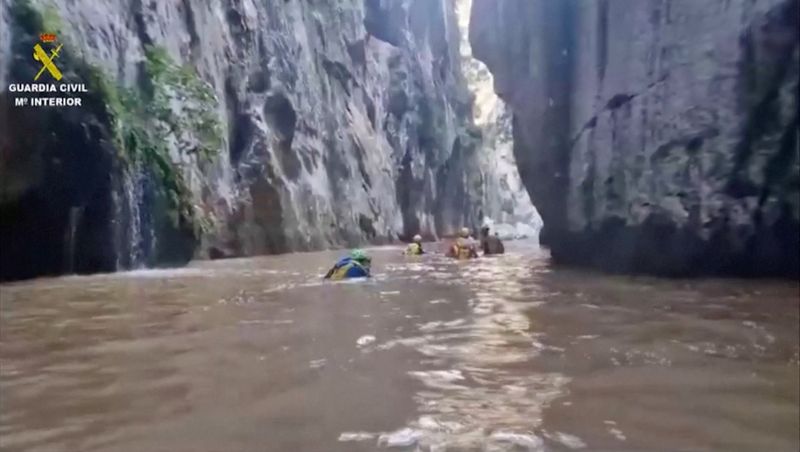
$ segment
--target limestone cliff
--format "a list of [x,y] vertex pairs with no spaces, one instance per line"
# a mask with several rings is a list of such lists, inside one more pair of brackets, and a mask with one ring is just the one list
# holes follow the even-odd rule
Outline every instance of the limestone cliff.
[[672,275],[712,273],[758,275],[797,275],[800,227],[798,117],[798,0],[597,0],[474,0],[470,36],[475,55],[487,64],[494,76],[496,92],[511,105],[514,116],[514,151],[523,180],[545,222],[544,238],[556,260],[624,271],[641,271]]
[[506,238],[521,237],[538,237],[538,233],[542,226],[542,221],[521,180],[513,152],[513,145],[511,115],[507,106],[493,91],[493,78],[487,67],[473,56],[468,34],[472,0],[457,0],[456,9],[461,35],[460,51],[463,71],[467,86],[473,97],[472,121],[481,133],[478,171],[483,182],[482,223],[492,225],[493,230]]
[[68,271],[108,271],[142,265],[182,262],[194,256],[239,256],[387,241],[419,232],[431,238],[480,221],[484,200],[498,197],[481,177],[487,160],[479,155],[481,134],[472,122],[472,97],[463,78],[459,50],[461,42],[453,0],[256,1],[252,0],[108,0],[0,0],[0,90],[14,83],[29,83],[41,65],[30,57],[40,32],[54,32],[64,47],[58,61],[68,82],[88,84],[82,109],[37,109],[12,106],[14,93],[3,92],[0,108],[0,197],[3,277],[13,278]]

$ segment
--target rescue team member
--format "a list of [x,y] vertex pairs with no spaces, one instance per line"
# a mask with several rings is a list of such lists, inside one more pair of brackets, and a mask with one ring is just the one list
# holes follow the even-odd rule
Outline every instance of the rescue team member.
[[481,246],[484,255],[504,254],[504,246],[502,242],[499,237],[490,235],[490,228],[488,225],[482,227],[481,232]]
[[422,244],[422,236],[418,234],[413,237],[412,243],[410,243],[404,252],[405,255],[420,255],[425,254]]
[[460,237],[455,240],[448,249],[446,255],[453,258],[460,259],[469,259],[478,257],[477,248],[475,244],[475,240],[471,237],[468,228],[465,227],[460,230]]
[[339,260],[327,273],[324,278],[332,280],[340,280],[353,278],[370,277],[371,258],[362,250],[356,249],[351,251],[349,255]]

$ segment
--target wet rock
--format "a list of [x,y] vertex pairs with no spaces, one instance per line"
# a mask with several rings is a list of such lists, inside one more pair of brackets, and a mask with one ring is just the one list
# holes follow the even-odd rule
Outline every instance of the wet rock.
[[542,225],[542,221],[520,177],[513,151],[512,116],[509,106],[494,93],[494,80],[486,65],[474,57],[468,37],[472,0],[458,0],[455,5],[462,35],[460,49],[464,74],[468,91],[473,100],[473,106],[471,110],[474,126],[469,132],[470,137],[478,143],[480,160],[472,170],[480,174],[482,204],[481,223],[504,225],[501,238],[537,238]]
[[632,2],[600,1],[474,0],[470,33],[474,52],[493,72],[496,91],[513,109],[514,153],[524,182],[544,220],[543,238],[557,261],[627,272],[647,272],[674,276],[702,274],[799,275],[800,221],[798,122],[798,0],[670,2],[647,0]]
[[217,247],[211,246],[208,251],[208,255],[209,259],[214,260],[225,259],[230,257],[229,253]]

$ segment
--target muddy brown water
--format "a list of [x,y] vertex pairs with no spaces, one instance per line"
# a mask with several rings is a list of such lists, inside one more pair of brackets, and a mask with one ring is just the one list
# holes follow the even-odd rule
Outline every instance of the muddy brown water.
[[550,267],[547,253],[528,243],[511,243],[507,255],[459,263],[437,256],[403,258],[398,247],[373,249],[375,276],[368,281],[327,283],[319,279],[338,251],[195,263],[186,268],[36,280],[0,286],[0,449],[4,451],[305,451],[655,450],[796,451],[800,445],[798,370],[798,283],[789,281],[699,280],[683,281],[615,276]]

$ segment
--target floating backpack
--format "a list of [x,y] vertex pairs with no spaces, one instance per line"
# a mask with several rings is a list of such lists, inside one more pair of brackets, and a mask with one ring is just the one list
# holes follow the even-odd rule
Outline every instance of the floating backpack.
[[348,257],[343,258],[335,264],[325,277],[326,279],[339,280],[351,278],[368,277],[369,275],[369,270],[348,256]]

